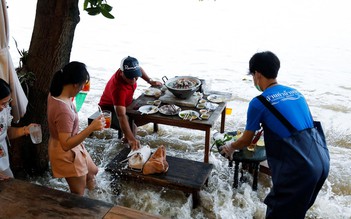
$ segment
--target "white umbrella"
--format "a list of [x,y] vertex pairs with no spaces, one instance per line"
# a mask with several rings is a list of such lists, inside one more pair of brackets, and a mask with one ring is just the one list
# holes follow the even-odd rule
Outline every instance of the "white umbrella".
[[13,122],[18,123],[21,117],[23,117],[26,112],[26,109],[28,104],[28,100],[24,92],[17,76],[8,47],[9,43],[9,28],[7,10],[6,4],[5,0],[1,0],[0,9],[0,77],[9,83],[11,87],[12,92],[12,97],[13,101],[11,102],[12,112],[13,118],[14,116]]

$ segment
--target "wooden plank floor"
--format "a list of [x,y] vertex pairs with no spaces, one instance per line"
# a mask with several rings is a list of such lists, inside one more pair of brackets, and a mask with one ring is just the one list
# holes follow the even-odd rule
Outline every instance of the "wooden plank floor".
[[112,204],[97,200],[91,199],[62,191],[57,190],[34,184],[25,181],[14,179],[10,179],[1,181],[0,182],[0,218],[9,218],[14,219],[19,218],[23,219],[30,218],[46,218],[68,218],[72,219],[91,218],[100,218],[115,219],[126,218],[130,219],[149,218],[162,218],[147,213],[119,206],[115,206]]

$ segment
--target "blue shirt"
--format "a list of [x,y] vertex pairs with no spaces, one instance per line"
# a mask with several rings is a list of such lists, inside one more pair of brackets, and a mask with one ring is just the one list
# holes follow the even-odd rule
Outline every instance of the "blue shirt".
[[[306,101],[304,97],[300,92],[295,89],[285,86],[281,85],[277,85],[266,89],[262,94],[298,131],[313,127],[313,119]],[[282,138],[291,136],[291,134],[288,130],[261,102],[261,101],[254,97],[250,102],[247,114],[246,130],[255,131],[260,129],[260,124],[263,123],[269,127],[272,131]]]

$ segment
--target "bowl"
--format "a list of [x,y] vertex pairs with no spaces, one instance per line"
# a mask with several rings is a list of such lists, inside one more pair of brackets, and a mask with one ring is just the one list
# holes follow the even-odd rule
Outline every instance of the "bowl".
[[204,104],[207,102],[205,99],[201,99],[200,98],[199,103]]
[[154,100],[153,103],[155,106],[159,106],[161,104],[161,100]]
[[199,112],[201,113],[199,114],[207,114],[209,112],[205,109],[201,109]]
[[200,118],[203,119],[207,120],[210,116],[209,114],[201,114]]
[[190,76],[180,76],[173,78],[169,79],[165,76],[161,78],[164,81],[165,85],[170,92],[176,97],[180,99],[186,99],[193,95],[199,88],[201,84],[201,82],[198,78]]
[[196,108],[200,109],[204,109],[205,108],[205,104],[201,103],[197,104]]

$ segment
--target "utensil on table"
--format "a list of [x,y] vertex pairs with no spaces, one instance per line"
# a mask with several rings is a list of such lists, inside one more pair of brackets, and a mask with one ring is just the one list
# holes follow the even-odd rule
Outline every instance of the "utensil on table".
[[171,109],[172,107],[173,113],[177,113],[177,110],[174,104],[170,104]]
[[192,111],[191,113],[190,111],[190,116],[189,121],[192,121],[193,115]]

